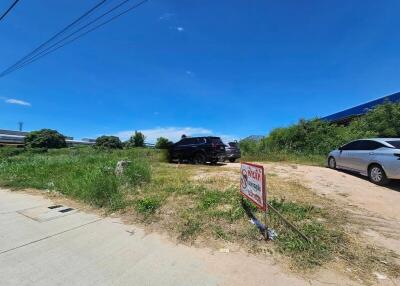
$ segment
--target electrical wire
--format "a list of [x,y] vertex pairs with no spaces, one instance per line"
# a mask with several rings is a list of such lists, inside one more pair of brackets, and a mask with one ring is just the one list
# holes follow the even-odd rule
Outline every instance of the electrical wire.
[[20,0],[15,0],[12,4],[0,17],[0,21],[4,19],[6,15],[10,12],[19,1]]
[[52,41],[63,34],[69,29],[87,17],[94,11],[104,4],[107,0],[102,0],[94,6],[79,17],[60,31],[54,35],[49,39],[40,45],[32,51],[5,70],[1,72],[0,77],[1,77],[7,73],[12,69],[17,66],[30,57],[36,53]]
[[[73,38],[69,42],[61,43],[70,38],[74,35],[89,27],[91,25],[103,18],[117,9],[128,3],[128,2],[132,0],[125,0],[109,10],[83,26],[68,35],[54,44],[47,48],[34,55],[30,58],[25,60],[19,64],[12,67],[1,73],[0,77],[4,76],[12,72],[20,69],[25,66],[30,64],[47,55],[69,44],[91,32],[112,21],[121,16],[138,7],[149,0],[145,0],[138,3],[118,14],[114,16],[105,22],[101,23],[94,27]],[[58,44],[63,43],[60,45]]]

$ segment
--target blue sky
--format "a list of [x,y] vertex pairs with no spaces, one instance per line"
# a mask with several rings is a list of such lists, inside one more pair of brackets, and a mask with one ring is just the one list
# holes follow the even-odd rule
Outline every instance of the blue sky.
[[[135,130],[143,130],[149,142],[162,135],[174,140],[182,133],[189,135],[219,134],[225,138],[241,138],[254,134],[267,134],[271,129],[295,123],[298,119],[323,116],[400,90],[400,32],[399,1],[264,1],[151,0],[141,7],[64,48],[20,70],[0,79],[0,129],[17,129],[17,121],[23,121],[25,130],[52,128],[74,137],[93,137],[104,134],[118,134],[124,139]],[[5,69],[91,7],[100,0],[85,0],[31,1],[21,0],[11,13],[0,23],[0,69]],[[1,1],[0,11],[4,11],[11,1]]]

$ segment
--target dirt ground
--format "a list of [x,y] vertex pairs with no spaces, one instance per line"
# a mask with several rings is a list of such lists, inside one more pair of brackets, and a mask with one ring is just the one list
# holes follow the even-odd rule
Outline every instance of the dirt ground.
[[[268,176],[280,178],[284,181],[295,181],[311,189],[317,194],[330,200],[339,207],[351,213],[349,229],[364,235],[363,239],[368,240],[373,244],[395,252],[400,256],[400,196],[400,183],[396,182],[386,187],[380,187],[372,184],[365,178],[351,174],[319,167],[285,163],[263,163]],[[293,273],[283,265],[273,259],[251,255],[233,245],[229,244],[220,249],[197,247],[190,247],[193,254],[205,262],[210,272],[222,274],[224,282],[219,285],[258,285],[272,279],[274,285],[360,285],[364,282],[353,280],[327,265],[313,273],[301,275]],[[240,163],[229,163],[217,166],[206,166],[202,167],[187,165],[170,165],[174,168],[188,168],[194,171],[194,180],[206,181],[218,174],[222,179],[216,181],[210,180],[210,184],[222,183],[225,187],[229,185],[236,186],[239,179]],[[87,212],[101,214],[96,210],[66,198],[50,197],[54,201],[68,200],[69,205]],[[380,273],[376,273],[376,282],[380,285],[400,285],[400,280],[393,281]],[[162,233],[163,240],[170,243],[172,239]],[[110,215],[118,217],[119,213]],[[43,192],[37,193],[43,196]],[[151,229],[150,225],[145,229]],[[225,253],[226,248],[230,251]]]
[[[349,211],[353,222],[352,227],[364,234],[366,239],[370,240],[373,244],[381,246],[393,251],[400,256],[400,182],[394,181],[385,187],[378,186],[371,183],[364,177],[350,173],[330,169],[322,167],[283,163],[263,163],[267,174],[280,177],[285,180],[297,181],[303,185],[310,188],[319,195],[335,201],[342,207]],[[240,163],[229,163],[220,167],[227,169],[240,169]]]

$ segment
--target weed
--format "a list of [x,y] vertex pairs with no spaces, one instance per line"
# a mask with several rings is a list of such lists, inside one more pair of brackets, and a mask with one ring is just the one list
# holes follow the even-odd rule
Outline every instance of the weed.
[[155,198],[150,197],[146,198],[138,199],[135,203],[135,209],[140,213],[144,215],[149,215],[155,213],[155,212],[161,205],[161,201],[159,198]]
[[180,234],[178,238],[183,241],[194,241],[199,233],[200,233],[202,227],[202,223],[197,219],[193,217],[188,217],[184,222],[180,228]]

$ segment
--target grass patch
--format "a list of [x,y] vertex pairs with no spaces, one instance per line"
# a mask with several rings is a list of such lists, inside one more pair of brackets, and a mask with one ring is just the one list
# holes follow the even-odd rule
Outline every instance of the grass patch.
[[287,162],[301,164],[316,166],[324,166],[326,163],[326,156],[319,155],[313,154],[308,154],[280,152],[272,152],[268,153],[254,153],[244,154],[241,159],[244,161],[255,162]]
[[189,215],[189,216],[185,218],[183,223],[179,226],[180,232],[178,239],[182,241],[194,241],[200,233],[202,226],[202,224],[200,220]]
[[[400,272],[399,266],[394,262],[393,255],[384,250],[372,247],[358,240],[346,231],[345,226],[348,222],[347,213],[336,206],[332,202],[317,196],[298,182],[286,181],[275,175],[268,176],[269,202],[304,233],[313,240],[312,245],[306,242],[282,222],[272,211],[269,215],[269,225],[279,233],[275,243],[265,243],[260,237],[258,230],[251,224],[241,204],[241,198],[238,188],[238,170],[231,170],[213,166],[200,166],[168,164],[162,162],[163,154],[154,150],[135,148],[136,149],[110,151],[87,148],[70,149],[50,150],[45,153],[35,153],[7,151],[8,155],[0,159],[0,185],[18,188],[32,188],[56,191],[107,210],[123,210],[125,215],[133,217],[155,229],[167,231],[170,235],[188,244],[199,243],[224,247],[227,242],[239,245],[253,253],[280,253],[280,257],[286,257],[293,268],[307,271],[328,263],[339,263],[352,270],[353,274],[365,281],[371,278],[373,270],[395,278]],[[127,167],[123,176],[119,177],[113,173],[118,160],[128,160],[132,163]],[[254,206],[248,205],[255,214],[262,217]]]
[[[101,151],[90,148],[67,149],[51,150],[45,153],[23,152],[0,160],[0,184],[7,187],[44,189],[61,193],[83,201],[95,206],[107,208],[114,210],[122,208],[127,204],[123,186],[131,188],[150,181],[150,160],[155,160],[155,150],[150,157],[147,149],[138,149],[107,151]],[[118,177],[113,173],[118,160],[128,160],[133,161],[122,177]]]
[[147,215],[154,214],[157,209],[161,206],[161,201],[159,198],[155,198],[149,197],[147,198],[139,199],[135,201],[135,208],[140,214]]

